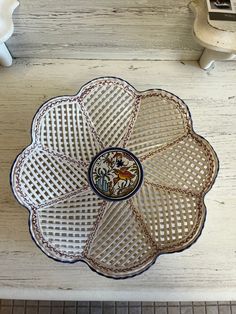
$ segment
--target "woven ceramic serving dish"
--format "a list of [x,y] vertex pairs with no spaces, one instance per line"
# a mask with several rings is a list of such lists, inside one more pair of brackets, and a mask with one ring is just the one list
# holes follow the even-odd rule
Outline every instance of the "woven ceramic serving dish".
[[182,250],[192,244],[200,234],[205,218],[204,197],[211,187],[215,179],[218,167],[217,157],[209,143],[193,131],[189,112],[184,102],[176,96],[166,91],[156,89],[139,92],[125,81],[117,78],[108,77],[95,79],[83,86],[75,96],[62,96],[49,100],[39,109],[34,118],[32,126],[32,143],[17,157],[12,169],[11,179],[13,191],[18,201],[29,210],[30,231],[35,242],[45,254],[58,261],[69,262],[83,261],[99,273],[114,278],[123,278],[133,276],[146,270],[160,254]]

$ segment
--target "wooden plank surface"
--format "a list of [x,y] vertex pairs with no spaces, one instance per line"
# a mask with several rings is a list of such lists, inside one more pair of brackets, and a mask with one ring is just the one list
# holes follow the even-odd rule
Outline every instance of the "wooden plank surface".
[[111,0],[70,0],[66,2],[62,0],[52,1],[43,0],[39,1],[21,0],[20,5],[14,13],[15,32],[13,36],[7,43],[14,57],[66,58],[97,59],[144,59],[167,60],[198,60],[202,50],[193,40],[192,33],[193,15],[187,7],[189,0],[168,0],[164,1],[158,0],[123,0],[119,1]]
[[[236,109],[236,63],[219,63],[214,71],[208,73],[201,70],[195,62],[115,61],[108,61],[21,59],[12,68],[0,68],[0,229],[0,298],[106,300],[220,300],[236,300],[236,192],[236,169],[235,165],[236,147],[236,131],[235,127]],[[15,157],[30,141],[30,131],[31,121],[36,110],[46,100],[57,95],[75,94],[82,84],[93,78],[106,75],[118,76],[127,80],[140,90],[156,87],[171,91],[185,100],[191,111],[195,130],[211,142],[217,153],[220,161],[220,170],[215,185],[206,198],[208,213],[204,230],[198,241],[189,249],[184,252],[160,256],[155,265],[143,274],[131,279],[117,281],[100,276],[93,272],[84,264],[78,263],[71,265],[56,262],[48,258],[39,250],[31,239],[28,229],[28,211],[19,205],[12,195],[9,182],[9,172]]]

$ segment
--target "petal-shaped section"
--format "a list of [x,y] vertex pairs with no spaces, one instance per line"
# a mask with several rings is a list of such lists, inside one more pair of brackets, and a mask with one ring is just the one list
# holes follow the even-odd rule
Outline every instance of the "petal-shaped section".
[[125,81],[115,78],[100,78],[102,79],[97,79],[85,85],[78,94],[78,100],[82,105],[84,112],[89,118],[96,131],[99,135],[100,140],[104,145],[104,147],[111,146],[119,146],[121,141],[126,141],[130,134],[138,112],[140,99],[137,92]]
[[205,216],[205,210],[201,196],[197,196],[190,193],[181,192],[164,188],[149,184],[145,182],[139,193],[134,196],[132,200],[135,206],[139,209],[150,232],[157,245],[162,252],[166,252],[175,251],[179,249],[183,249],[186,246],[190,245],[201,229]]
[[39,147],[30,146],[20,155],[16,161],[12,174],[13,185],[15,194],[20,202],[27,207],[29,206],[40,207],[52,204],[65,198],[70,197],[88,189],[87,176],[87,165],[83,163],[70,160],[70,159],[63,155],[59,156],[46,151]]
[[105,212],[100,222],[94,238],[91,243],[87,256],[86,256],[91,266],[100,272],[108,276],[111,275],[119,278],[127,276],[127,274],[132,275],[140,271],[152,263],[157,251],[155,244],[149,234],[139,215],[130,201],[114,203],[106,208]]
[[89,161],[101,150],[102,146],[99,142],[96,132],[85,115],[83,114],[78,100],[74,97],[69,97],[60,97],[47,102],[39,111],[35,117],[32,130],[34,131],[33,135],[36,141],[40,143],[43,147],[55,152],[58,152],[66,155],[78,160]]
[[129,149],[135,154],[140,157],[145,155],[160,147],[165,146],[188,133],[190,126],[190,120],[187,108],[183,101],[174,95],[162,90],[151,90],[142,93],[139,113],[131,136],[126,146]]
[[170,145],[164,149],[157,150],[153,155],[147,156],[151,158],[143,159],[143,164],[145,176],[145,179],[161,186],[166,186],[174,188],[178,188],[187,191],[191,191],[197,194],[198,193],[206,192],[212,184],[217,172],[218,166],[217,158],[213,150],[208,142],[198,136],[193,134],[190,134],[171,145]]
[[100,199],[90,190],[89,191],[50,206],[41,208],[34,212],[33,220],[31,226],[31,230],[34,238],[39,246],[44,250],[46,254],[54,258],[61,258],[65,261],[72,261],[77,260],[82,257],[84,248],[90,234],[93,230],[99,212],[103,206],[104,201]]

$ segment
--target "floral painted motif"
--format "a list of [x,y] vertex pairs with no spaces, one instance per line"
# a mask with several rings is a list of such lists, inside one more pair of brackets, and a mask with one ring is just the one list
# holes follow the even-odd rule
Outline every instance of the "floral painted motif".
[[143,177],[141,164],[135,156],[126,150],[118,148],[111,148],[101,152],[92,162],[89,171],[89,176],[91,185],[95,192],[102,197],[106,198],[108,200],[120,200],[129,198],[137,192],[142,182]]

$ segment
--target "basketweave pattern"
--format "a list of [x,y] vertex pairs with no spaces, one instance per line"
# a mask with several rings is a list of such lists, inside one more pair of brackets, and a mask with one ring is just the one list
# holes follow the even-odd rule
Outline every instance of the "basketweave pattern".
[[[207,189],[209,180],[211,180],[214,173],[212,167],[215,167],[212,163],[212,156],[207,144],[202,139],[201,141],[193,135],[189,134],[165,150],[157,151],[153,158],[147,159],[144,163],[144,167],[146,175],[146,179],[154,183],[161,185],[178,188],[196,193],[200,193]],[[158,163],[158,167],[154,166]]]
[[20,174],[21,178],[21,189],[24,193],[27,200],[30,199],[30,203],[36,207],[40,207],[48,203],[53,200],[60,198],[61,195],[69,194],[71,190],[81,189],[87,185],[87,177],[85,172],[78,163],[74,162],[66,161],[40,149],[37,149],[30,152],[24,160],[23,167]]
[[65,154],[75,159],[89,160],[101,150],[101,147],[98,142],[88,123],[76,101],[71,102],[67,101],[59,104],[52,108],[44,115],[40,127],[41,131],[42,147]]
[[101,221],[95,237],[88,253],[88,257],[104,265],[109,268],[113,268],[122,270],[122,268],[128,268],[129,265],[133,264],[137,264],[150,255],[155,250],[155,246],[146,233],[144,228],[142,228],[136,218],[128,202],[113,203],[106,211]]
[[176,190],[166,189],[148,182],[145,182],[140,192],[133,199],[134,205],[141,210],[144,220],[149,227],[151,234],[153,238],[162,250],[168,249],[174,246],[174,247],[183,242],[184,238],[190,234],[198,218],[198,215],[200,211],[199,205],[202,206],[199,196],[189,193],[185,193]]
[[139,98],[135,96],[134,91],[126,84],[117,84],[110,81],[99,80],[88,87],[85,86],[81,91],[81,97],[80,99],[90,118],[96,131],[99,135],[104,147],[111,146],[117,146],[123,139],[127,131],[126,127],[130,119],[132,119],[138,109]]
[[[208,142],[193,132],[189,112],[183,101],[171,93],[161,90],[137,91],[125,81],[115,78],[102,78],[94,80],[83,86],[77,95],[58,97],[47,102],[39,110],[34,119],[32,129],[33,143],[19,155],[14,164],[11,177],[13,191],[20,203],[30,210],[30,230],[35,241],[45,254],[57,260],[71,262],[82,260],[99,273],[113,278],[123,278],[139,274],[153,264],[159,254],[180,250],[188,246],[196,240],[202,228],[205,216],[204,196],[211,187],[217,174],[218,164],[216,155]],[[88,182],[88,167],[93,157],[102,150],[109,147],[122,147],[128,149],[141,161],[144,171],[144,182],[140,190],[128,200],[113,202],[103,200],[92,191]]]
[[[158,93],[153,92],[148,94],[144,94],[142,98],[142,104],[140,108],[140,112],[130,139],[127,145],[130,149],[135,151],[140,157],[144,155],[152,149],[155,149],[164,145],[169,142],[179,138],[187,133],[189,129],[189,120],[183,117],[189,115],[178,98],[165,92]],[[139,141],[141,137],[143,141]],[[158,107],[156,105],[158,101]]]
[[79,195],[74,198],[67,199],[52,206],[40,209],[38,212],[38,218],[39,226],[42,231],[42,236],[57,249],[69,255],[82,255],[88,237],[92,231],[98,215],[99,211],[103,205],[103,201],[91,191],[87,192],[87,193]]

